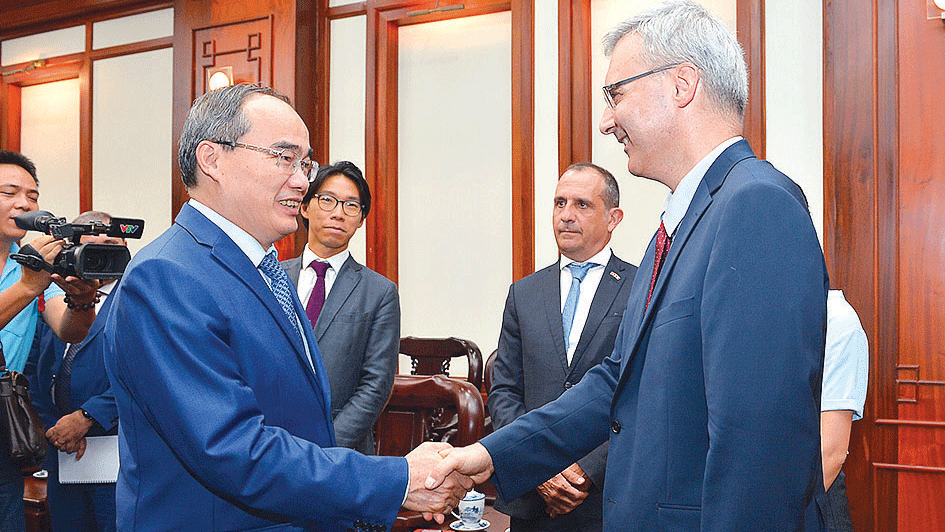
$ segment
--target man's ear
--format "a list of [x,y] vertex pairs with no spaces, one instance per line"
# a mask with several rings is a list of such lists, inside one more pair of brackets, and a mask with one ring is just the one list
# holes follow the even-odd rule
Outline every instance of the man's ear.
[[214,181],[218,181],[222,172],[220,156],[222,148],[220,145],[204,140],[199,143],[196,149],[196,155],[197,169]]
[[608,233],[612,233],[618,225],[622,220],[624,215],[623,211],[619,208],[612,208],[609,214],[608,227]]
[[674,98],[677,106],[681,108],[687,106],[694,100],[699,84],[701,80],[699,70],[693,65],[689,63],[683,63],[676,68],[674,72],[675,92]]

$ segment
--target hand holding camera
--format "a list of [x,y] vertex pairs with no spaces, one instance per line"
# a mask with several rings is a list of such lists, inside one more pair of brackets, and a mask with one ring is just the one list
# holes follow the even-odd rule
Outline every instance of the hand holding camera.
[[[105,235],[120,238],[141,238],[145,221],[138,219],[114,218],[108,223],[93,222],[85,224],[67,223],[65,218],[58,218],[46,211],[38,210],[16,216],[15,221],[19,228],[45,233],[53,238],[41,237],[20,249],[19,253],[10,256],[26,268],[36,271],[45,271],[65,279],[71,277],[88,280],[107,280],[120,278],[131,257],[126,245],[87,243],[80,243],[81,236]],[[36,248],[34,243],[41,247]]]

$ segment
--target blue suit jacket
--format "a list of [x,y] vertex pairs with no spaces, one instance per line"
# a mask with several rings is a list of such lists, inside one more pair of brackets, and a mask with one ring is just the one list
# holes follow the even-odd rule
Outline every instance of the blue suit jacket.
[[805,515],[814,492],[823,490],[820,460],[819,411],[824,342],[827,282],[826,267],[802,192],[790,179],[754,156],[745,140],[728,147],[709,169],[677,231],[648,308],[644,309],[654,260],[654,246],[651,242],[635,279],[613,354],[555,401],[482,440],[495,461],[495,483],[501,494],[513,497],[527,491],[608,439],[610,444],[604,491],[604,529],[634,531],[795,531],[820,528],[816,516]]
[[[99,426],[93,426],[85,436],[97,436],[117,433],[118,413],[104,365],[103,348],[105,316],[109,308],[110,298],[106,298],[86,337],[80,344],[72,364],[70,393],[72,401],[72,411],[81,408],[90,413]],[[32,402],[47,429],[55,425],[63,415],[55,405],[51,391],[56,376],[59,372],[67,344],[61,341],[44,321],[40,320],[37,326],[36,334],[24,372],[29,379]],[[55,448],[49,454],[55,456]]]
[[[302,341],[257,269],[224,232],[188,204],[183,207],[172,227],[136,255],[115,291],[106,326],[106,365],[118,405],[121,467],[116,492],[118,529],[131,531],[172,530],[212,531],[310,528],[325,531],[387,529],[396,517],[408,482],[406,460],[394,457],[369,457],[335,446],[330,414],[329,387],[315,339],[305,327],[315,370],[307,359]],[[305,316],[297,298],[293,298],[297,313]]]

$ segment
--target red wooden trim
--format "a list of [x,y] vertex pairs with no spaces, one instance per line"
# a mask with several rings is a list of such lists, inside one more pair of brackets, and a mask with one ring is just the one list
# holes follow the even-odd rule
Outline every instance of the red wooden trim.
[[175,2],[168,0],[52,0],[24,7],[0,8],[0,14],[3,18],[4,23],[0,33],[1,40],[75,26],[90,21],[100,21],[173,7]]
[[[80,53],[48,59],[45,66],[39,67],[34,70],[3,76],[5,83],[22,87],[77,78],[85,55]],[[11,65],[2,69],[5,73],[24,67],[30,63],[21,63],[16,65]]]
[[572,158],[572,136],[573,130],[572,126],[573,118],[571,93],[569,88],[572,84],[573,72],[571,68],[573,48],[571,27],[572,13],[571,15],[572,0],[558,0],[558,148],[558,171],[559,175],[569,166]]
[[[92,75],[91,60],[87,58],[81,63],[79,74],[79,183],[79,213],[92,210],[93,184],[92,176],[93,172],[92,159],[93,140]],[[92,22],[86,22],[86,55],[92,49]]]
[[765,27],[764,0],[736,0],[737,35],[744,51],[748,70],[749,84],[749,96],[744,118],[743,135],[749,142],[758,158],[764,159],[766,152],[765,52]]
[[98,60],[111,58],[121,56],[147,52],[162,49],[173,47],[173,37],[163,37],[134,43],[110,47],[94,50],[89,50],[88,55],[91,60]]
[[326,5],[325,17],[330,20],[335,20],[355,16],[367,14],[367,2],[358,2],[351,4],[333,7],[327,7]]
[[3,149],[20,152],[21,124],[21,87],[11,84],[3,83],[2,100],[3,122],[5,126],[0,137],[0,145]]
[[945,473],[945,467],[923,466],[880,463],[873,462],[873,466],[878,469],[883,469],[899,471],[904,471],[918,473]]
[[534,30],[534,0],[515,0],[512,4],[512,56],[511,60],[512,124],[512,262],[512,276],[515,281],[535,271],[534,230],[535,209],[534,192],[534,82],[534,51],[535,47]]

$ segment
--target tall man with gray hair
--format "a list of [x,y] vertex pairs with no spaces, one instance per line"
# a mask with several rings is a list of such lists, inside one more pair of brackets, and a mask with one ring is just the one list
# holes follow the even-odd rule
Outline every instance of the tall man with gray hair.
[[522,417],[470,447],[450,451],[428,480],[428,487],[437,486],[444,473],[456,470],[471,474],[479,482],[494,473],[493,482],[504,497],[518,496],[609,439],[610,445],[604,489],[603,529],[647,532],[655,530],[693,531],[820,530],[821,523],[811,496],[822,491],[819,427],[827,284],[826,267],[801,188],[767,162],[758,160],[740,134],[747,93],[747,76],[741,48],[730,30],[701,6],[688,0],[667,1],[620,24],[605,37],[605,50],[611,57],[603,91],[607,103],[599,129],[622,144],[630,173],[663,183],[670,191],[659,227],[642,260],[612,355],[557,400]]

